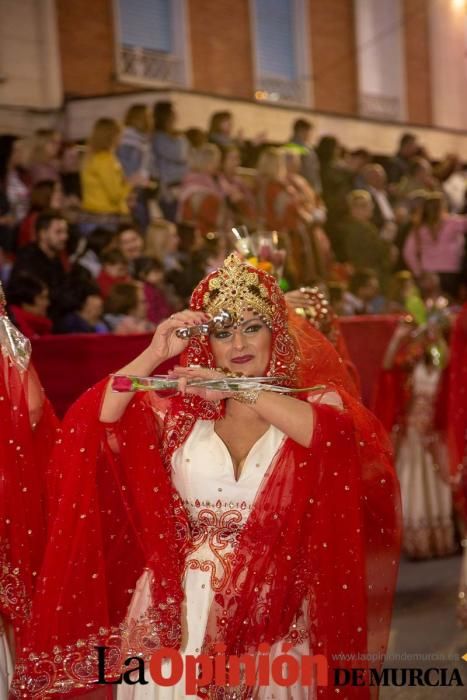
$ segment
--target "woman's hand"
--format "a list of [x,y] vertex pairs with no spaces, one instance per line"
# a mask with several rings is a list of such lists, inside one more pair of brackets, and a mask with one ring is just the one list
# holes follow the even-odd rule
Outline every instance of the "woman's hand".
[[174,314],[162,322],[158,325],[150,345],[151,350],[155,356],[165,361],[181,353],[188,345],[189,339],[183,339],[176,336],[176,329],[198,325],[209,322],[210,316],[203,312],[197,312],[189,310],[184,310]]
[[285,293],[285,297],[287,305],[293,309],[298,308],[307,308],[310,304],[310,299],[307,293],[300,291],[300,289],[295,290],[291,291]]
[[201,396],[203,398],[210,401],[219,401],[230,397],[234,394],[230,391],[221,391],[197,387],[186,386],[190,380],[220,380],[225,379],[226,375],[222,371],[199,367],[185,367],[177,366],[169,372],[169,376],[179,379],[179,390],[183,393]]
[[409,338],[417,329],[414,323],[406,319],[402,319],[397,325],[390,342],[394,341],[394,345],[395,344],[399,345],[403,341]]

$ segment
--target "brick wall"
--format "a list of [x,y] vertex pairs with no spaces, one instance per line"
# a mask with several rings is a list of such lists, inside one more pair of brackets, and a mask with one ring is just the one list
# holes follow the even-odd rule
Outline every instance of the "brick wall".
[[[254,90],[250,32],[249,0],[187,0],[187,17],[191,47],[192,89],[221,95],[252,98]],[[120,84],[115,78],[113,1],[108,0],[57,0],[57,13],[64,91],[67,96],[88,96],[134,90],[134,86]]]
[[357,72],[355,47],[353,0],[309,0],[312,68],[314,101],[314,109],[344,114],[357,114],[358,98]]
[[432,124],[431,79],[430,63],[429,4],[426,0],[403,0],[402,9],[404,20],[404,38],[407,110],[407,121],[423,125]]
[[223,95],[251,99],[254,93],[249,8],[249,0],[188,0],[188,20],[190,28],[193,81],[192,89]]
[[123,92],[133,88],[120,84],[114,78],[115,70],[113,28],[114,28],[112,0],[56,0],[58,28],[62,69],[63,88],[66,96],[87,96]]
[[[249,6],[249,0],[186,0],[188,29],[191,48],[192,89],[216,95],[252,99],[255,90]],[[124,85],[115,79],[113,0],[56,0],[58,29],[64,94],[68,96],[87,96],[122,93],[134,90],[139,85]],[[353,0],[307,0],[309,4],[313,106],[316,110],[354,116],[358,111],[358,87]],[[432,123],[428,2],[424,0],[402,0],[404,19],[404,43],[407,95],[407,121],[423,125]]]

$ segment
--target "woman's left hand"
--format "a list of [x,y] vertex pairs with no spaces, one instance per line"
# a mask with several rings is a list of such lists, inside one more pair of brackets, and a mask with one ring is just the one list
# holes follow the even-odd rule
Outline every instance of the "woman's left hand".
[[169,376],[179,380],[179,389],[182,394],[188,394],[197,395],[209,401],[217,401],[232,397],[232,391],[221,391],[209,389],[201,387],[196,387],[188,386],[189,380],[220,380],[225,379],[226,375],[222,371],[195,366],[189,367],[176,366],[169,372]]

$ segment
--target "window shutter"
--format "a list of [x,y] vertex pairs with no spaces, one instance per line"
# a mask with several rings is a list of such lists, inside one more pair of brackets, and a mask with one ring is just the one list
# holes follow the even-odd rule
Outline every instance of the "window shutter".
[[260,78],[274,77],[283,79],[294,80],[297,74],[294,40],[294,0],[253,0],[254,4],[257,72]]
[[125,46],[171,53],[173,49],[172,44],[172,25],[170,0],[118,0],[120,27],[120,41]]

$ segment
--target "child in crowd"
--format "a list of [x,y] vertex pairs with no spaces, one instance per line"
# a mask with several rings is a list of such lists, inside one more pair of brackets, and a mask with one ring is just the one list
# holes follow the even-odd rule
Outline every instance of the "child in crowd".
[[118,335],[124,335],[148,333],[154,331],[154,324],[149,321],[147,315],[147,306],[144,294],[143,284],[139,282],[128,282],[126,283],[120,283],[113,286],[109,295],[105,302],[105,312],[104,319],[112,332]]
[[121,251],[117,249],[113,249],[101,255],[102,268],[97,278],[97,282],[104,300],[108,297],[113,287],[117,284],[126,283],[131,281],[128,272],[128,265]]
[[73,289],[73,299],[70,299],[70,310],[56,325],[56,331],[59,333],[107,333],[109,330],[102,318],[103,310],[103,299],[97,287],[93,284],[83,284]]
[[11,320],[24,335],[29,338],[35,338],[52,333],[52,322],[47,316],[47,311],[50,302],[49,291],[46,284],[37,278],[30,275],[22,274],[17,277],[7,290],[7,297]]
[[142,283],[147,307],[147,314],[149,321],[156,324],[169,317],[175,310],[175,306],[169,298],[169,296],[164,288],[164,272],[162,264],[156,258],[144,257],[135,260],[135,278]]
[[363,269],[355,271],[350,280],[348,290],[344,293],[341,306],[341,311],[343,315],[358,315],[375,313],[376,311],[373,305],[380,295],[380,287],[378,278],[375,272],[371,269]]

